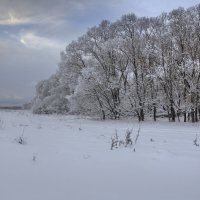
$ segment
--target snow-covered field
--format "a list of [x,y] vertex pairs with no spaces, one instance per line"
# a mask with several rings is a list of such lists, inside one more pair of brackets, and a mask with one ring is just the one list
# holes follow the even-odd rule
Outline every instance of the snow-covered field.
[[[141,130],[139,138],[135,147],[121,148],[110,150],[111,144],[111,137],[114,136],[116,129],[120,138],[123,139],[128,128],[133,129],[132,138],[134,142],[139,126],[137,121],[128,120],[118,121],[101,121],[71,116],[43,116],[33,115],[29,112],[25,111],[0,111],[0,200],[200,200],[200,147],[194,145],[193,142],[197,134],[200,139],[200,123],[196,124],[186,123],[172,123],[161,121],[155,123],[150,121],[141,124]],[[25,144],[20,144],[16,141],[21,136],[25,140]],[[132,148],[136,149],[135,153]]]

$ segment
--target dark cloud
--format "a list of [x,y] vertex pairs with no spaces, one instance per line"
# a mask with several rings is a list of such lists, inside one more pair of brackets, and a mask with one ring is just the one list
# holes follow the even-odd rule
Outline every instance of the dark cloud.
[[27,48],[21,44],[16,41],[5,40],[0,42],[0,56],[1,60],[0,71],[0,99],[7,99],[9,98],[21,102],[25,102],[28,98],[29,100],[34,97],[34,92],[35,84],[42,79],[45,79],[55,72],[55,69],[59,60],[59,52],[54,51],[50,50],[46,50],[40,49],[42,50]]

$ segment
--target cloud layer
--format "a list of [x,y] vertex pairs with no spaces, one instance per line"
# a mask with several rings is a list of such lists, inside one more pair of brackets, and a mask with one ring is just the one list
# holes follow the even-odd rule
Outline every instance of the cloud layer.
[[188,7],[200,3],[196,0],[161,0],[151,0],[153,1],[145,0],[1,0],[0,7],[0,95],[0,103],[5,102],[22,103],[30,100],[34,95],[34,90],[35,84],[40,80],[47,78],[56,71],[60,53],[70,41],[75,39],[86,31],[90,26],[97,25],[104,19],[114,21],[119,18],[124,14],[132,12],[139,16],[155,16],[164,11],[169,11],[180,6]]

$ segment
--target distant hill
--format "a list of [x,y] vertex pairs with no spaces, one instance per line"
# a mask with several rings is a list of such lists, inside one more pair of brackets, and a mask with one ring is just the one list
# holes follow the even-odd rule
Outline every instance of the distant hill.
[[0,109],[13,110],[20,110],[24,108],[21,106],[0,106]]
[[0,106],[1,111],[2,109],[7,110],[27,110],[31,109],[31,105],[33,104],[29,103],[25,103],[27,104],[19,105],[9,105],[3,106],[5,105]]

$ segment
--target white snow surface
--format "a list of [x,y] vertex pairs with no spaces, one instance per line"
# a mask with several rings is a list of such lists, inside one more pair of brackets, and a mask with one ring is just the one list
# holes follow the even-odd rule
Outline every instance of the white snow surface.
[[[200,123],[170,123],[165,120],[160,120],[157,122],[148,121],[141,124],[141,131],[136,146],[111,150],[111,137],[114,136],[116,129],[120,138],[123,139],[128,128],[134,130],[131,136],[134,141],[139,127],[138,122],[131,119],[118,121],[111,120],[103,121],[74,116],[49,115],[34,115],[27,111],[0,111],[0,200],[200,200],[200,147],[194,145],[193,142],[197,134],[200,139]],[[25,144],[20,144],[15,140],[22,135],[25,140]],[[132,151],[135,147],[136,151]]]

